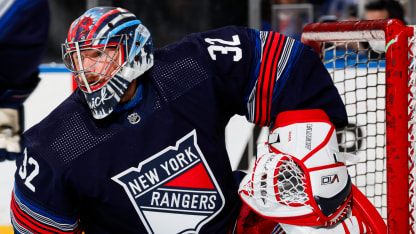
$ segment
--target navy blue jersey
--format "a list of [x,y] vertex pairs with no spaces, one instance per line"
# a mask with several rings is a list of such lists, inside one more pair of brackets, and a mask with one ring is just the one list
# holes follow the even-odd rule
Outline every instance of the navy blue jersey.
[[47,0],[2,0],[0,4],[0,58],[2,58],[0,65],[0,94],[6,89],[24,89],[31,88],[38,83],[38,67],[46,49],[49,24],[49,9]]
[[[139,91],[134,100],[135,104],[122,107],[103,120],[94,120],[79,88],[46,118],[24,134],[25,147],[24,154],[17,158],[17,169],[12,201],[12,222],[16,231],[23,232],[30,230],[41,233],[54,232],[77,233],[82,229],[87,233],[181,233],[187,232],[210,233],[228,233],[237,215],[241,205],[237,192],[238,186],[231,168],[225,145],[225,126],[234,114],[245,115],[249,121],[262,126],[268,126],[278,113],[288,110],[314,108],[324,109],[332,119],[341,125],[347,123],[345,108],[329,75],[316,54],[310,47],[276,32],[260,32],[246,28],[230,26],[216,30],[189,35],[179,42],[155,51],[155,65],[139,79]],[[96,103],[105,102],[106,97],[101,97]]]

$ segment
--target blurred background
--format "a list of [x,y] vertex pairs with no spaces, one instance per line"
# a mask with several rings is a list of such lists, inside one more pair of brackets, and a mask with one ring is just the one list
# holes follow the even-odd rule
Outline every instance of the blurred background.
[[[299,39],[304,25],[311,22],[357,20],[366,18],[366,5],[381,1],[379,0],[250,0],[245,1],[237,0],[117,0],[49,0],[51,17],[48,48],[42,63],[61,62],[60,44],[64,42],[70,23],[88,9],[95,6],[118,6],[132,11],[149,29],[152,33],[155,47],[160,47],[179,40],[184,36],[190,33],[208,30],[228,25],[235,25],[246,26],[261,30],[274,30]],[[403,11],[402,15],[405,22],[412,25],[416,23],[416,0],[397,0]],[[382,3],[390,0],[381,0]]]

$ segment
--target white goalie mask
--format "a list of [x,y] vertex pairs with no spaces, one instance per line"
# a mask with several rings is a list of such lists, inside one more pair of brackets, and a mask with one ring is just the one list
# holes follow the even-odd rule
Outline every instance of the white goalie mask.
[[351,181],[346,168],[344,155],[338,151],[338,147],[335,129],[325,112],[318,110],[304,110],[300,111],[289,111],[279,114],[276,119],[276,126],[271,130],[266,150],[258,150],[265,152],[258,156],[253,171],[246,176],[240,184],[239,193],[243,201],[257,213],[276,222],[298,225],[318,226],[323,225],[328,226],[342,219],[350,208],[351,196]]
[[151,35],[149,31],[134,14],[122,8],[110,7],[97,7],[89,10],[79,17],[71,24],[66,41],[62,46],[62,51],[63,61],[66,66],[74,75],[76,82],[83,93],[95,119],[101,119],[109,115],[118,104],[131,82],[153,66],[153,45]]

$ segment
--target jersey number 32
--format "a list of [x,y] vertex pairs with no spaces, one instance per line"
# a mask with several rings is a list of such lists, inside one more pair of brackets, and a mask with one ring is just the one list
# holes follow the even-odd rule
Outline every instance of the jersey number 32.
[[[27,155],[27,149],[25,149],[24,152],[24,157],[23,162],[19,169],[19,175],[24,182],[25,185],[33,192],[35,192],[35,186],[31,183],[34,178],[39,174],[39,165],[37,161],[31,157],[28,158]],[[28,164],[32,167],[29,167],[34,169],[32,170],[31,170],[28,174]]]
[[[220,39],[205,38],[205,42],[212,44],[208,47],[208,51],[210,56],[212,60],[216,60],[216,52],[220,52],[222,54],[234,53],[233,60],[234,62],[238,62],[242,57],[242,52],[241,48],[237,47],[240,45],[240,41],[238,35],[233,35],[232,37],[233,41],[228,41]],[[216,43],[220,44],[222,45],[217,45]]]

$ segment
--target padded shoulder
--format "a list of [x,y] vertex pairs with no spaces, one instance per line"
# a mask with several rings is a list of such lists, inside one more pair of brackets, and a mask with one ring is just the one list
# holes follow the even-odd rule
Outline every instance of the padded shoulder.
[[25,146],[29,148],[34,152],[38,153],[38,155],[46,160],[53,162],[59,166],[70,162],[91,148],[111,137],[115,132],[110,128],[99,128],[91,115],[88,107],[83,98],[81,91],[78,89],[39,123],[24,133],[23,137]]

